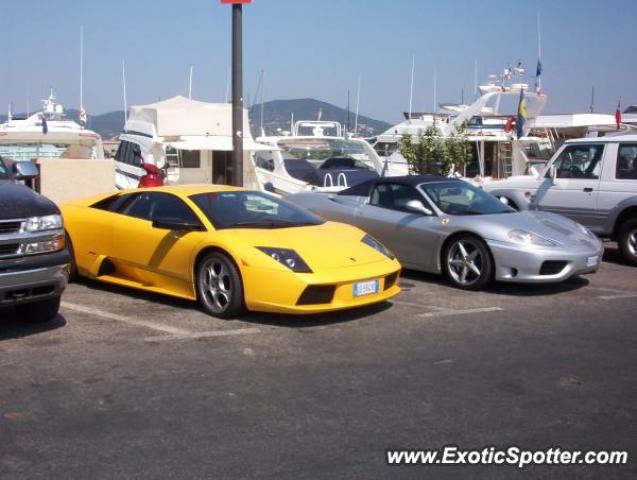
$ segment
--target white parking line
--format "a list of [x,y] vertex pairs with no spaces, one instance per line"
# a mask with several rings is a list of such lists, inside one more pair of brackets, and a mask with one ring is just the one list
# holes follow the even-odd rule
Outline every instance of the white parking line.
[[452,311],[453,309],[431,305],[417,303],[413,302],[409,302],[400,300],[391,300],[391,304],[392,303],[405,306],[417,308],[428,308],[433,310],[442,311]]
[[261,329],[254,327],[256,328],[246,328],[211,331],[195,333],[181,334],[163,336],[147,337],[143,340],[148,342],[163,341],[182,340],[229,336],[240,335],[246,335],[260,333]]
[[174,335],[189,335],[193,332],[183,329],[147,321],[141,320],[120,315],[94,308],[67,302],[62,302],[61,304],[62,308],[112,320],[136,326],[143,327],[162,332],[168,333]]
[[611,300],[629,298],[633,298],[637,297],[637,292],[633,291],[621,290],[616,289],[599,287],[595,287],[589,286],[588,289],[595,290],[602,292],[608,292],[610,295],[603,295],[596,297],[603,300]]
[[462,315],[479,313],[499,311],[503,311],[505,309],[498,307],[481,307],[479,308],[462,309],[454,310],[450,309],[447,311],[430,312],[418,314],[417,316],[425,318],[434,317],[447,316]]
[[611,295],[600,296],[597,298],[604,300],[613,300],[618,299],[633,298],[637,298],[637,294],[633,293],[627,293],[623,294],[619,294]]

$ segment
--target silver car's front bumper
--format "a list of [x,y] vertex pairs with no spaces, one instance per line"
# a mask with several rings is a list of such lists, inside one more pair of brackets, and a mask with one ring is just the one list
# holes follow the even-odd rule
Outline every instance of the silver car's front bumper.
[[[602,261],[603,247],[600,241],[594,239],[590,245],[571,245],[563,247],[529,247],[522,245],[488,240],[487,243],[493,255],[495,263],[495,277],[496,281],[527,283],[544,283],[561,282],[573,276],[582,274],[593,273],[597,271]],[[541,270],[546,261],[555,263],[545,265],[546,271]],[[547,268],[556,264],[557,268]],[[556,262],[564,262],[562,269],[561,264]]]

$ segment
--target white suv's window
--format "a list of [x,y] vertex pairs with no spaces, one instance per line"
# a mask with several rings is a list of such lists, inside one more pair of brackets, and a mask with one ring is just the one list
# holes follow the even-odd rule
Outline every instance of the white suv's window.
[[554,163],[557,178],[590,179],[599,179],[601,171],[604,146],[600,144],[571,145],[565,148],[558,158]]
[[622,144],[619,148],[616,166],[616,179],[626,179],[637,180],[637,144]]

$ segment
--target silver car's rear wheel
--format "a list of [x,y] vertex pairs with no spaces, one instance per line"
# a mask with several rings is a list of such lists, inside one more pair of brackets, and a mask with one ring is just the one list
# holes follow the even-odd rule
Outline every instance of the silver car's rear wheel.
[[448,279],[456,286],[463,289],[472,290],[478,290],[484,288],[491,280],[493,272],[493,266],[490,254],[484,242],[477,237],[467,234],[458,236],[448,243],[444,251],[443,260],[443,268]]
[[197,290],[200,303],[208,313],[214,316],[225,318],[235,316],[241,312],[243,304],[243,291],[239,273],[233,262],[225,255],[216,252],[208,255],[200,262],[197,275]]

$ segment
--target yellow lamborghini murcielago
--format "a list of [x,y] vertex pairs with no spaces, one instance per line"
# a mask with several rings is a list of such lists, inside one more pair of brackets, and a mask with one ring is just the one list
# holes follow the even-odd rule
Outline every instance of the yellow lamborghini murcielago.
[[198,301],[209,314],[224,318],[237,316],[244,308],[256,311],[287,313],[310,313],[331,311],[370,304],[388,299],[399,293],[398,280],[400,265],[391,253],[380,243],[356,227],[327,221],[301,208],[268,194],[225,186],[207,185],[197,186],[187,185],[123,191],[67,203],[61,207],[73,259],[73,273],[102,281]]

